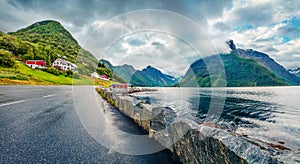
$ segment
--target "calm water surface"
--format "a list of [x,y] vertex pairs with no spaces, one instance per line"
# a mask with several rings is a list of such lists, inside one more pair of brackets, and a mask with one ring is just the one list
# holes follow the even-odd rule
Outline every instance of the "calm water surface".
[[177,114],[177,117],[184,117],[192,119],[198,122],[212,121],[214,117],[216,124],[233,130],[237,133],[246,135],[251,139],[273,143],[284,142],[284,146],[297,151],[300,147],[300,87],[241,87],[239,88],[157,88],[159,91],[147,93],[137,93],[134,95],[143,97],[145,96],[149,97],[152,104],[154,105],[167,106],[172,107]]

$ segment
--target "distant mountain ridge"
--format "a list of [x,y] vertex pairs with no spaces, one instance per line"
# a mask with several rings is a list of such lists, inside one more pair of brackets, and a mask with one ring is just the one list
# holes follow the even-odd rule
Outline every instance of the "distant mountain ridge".
[[151,66],[147,66],[146,68],[140,71],[139,70],[134,73],[130,81],[131,84],[134,85],[140,86],[161,87],[165,87],[172,86],[178,83],[178,81],[175,77],[168,75],[162,73],[162,72],[155,68]]
[[113,66],[109,61],[102,59],[99,61],[106,67],[111,70],[115,75],[122,78],[125,82],[129,83],[134,86],[155,87],[163,87],[172,86],[178,83],[178,79],[172,76],[164,74],[159,70],[151,66],[147,66],[147,67],[141,70],[136,70],[133,66],[126,64],[119,66]]

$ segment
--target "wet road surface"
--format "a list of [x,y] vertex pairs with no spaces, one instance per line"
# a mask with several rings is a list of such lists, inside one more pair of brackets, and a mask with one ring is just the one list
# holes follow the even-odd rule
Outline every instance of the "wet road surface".
[[[114,163],[175,163],[179,161],[174,160],[172,155],[169,151],[165,150],[151,154],[143,155],[128,155],[119,153],[104,146],[96,141],[86,130],[79,119],[73,101],[72,86],[0,86],[0,163],[9,163],[13,162],[17,163],[32,162],[52,162],[81,162]],[[146,134],[145,132],[128,118],[112,107],[104,111],[110,117],[105,117],[109,122],[114,122],[119,130],[138,135]],[[156,143],[150,139],[145,142]],[[107,133],[110,135],[115,133]]]

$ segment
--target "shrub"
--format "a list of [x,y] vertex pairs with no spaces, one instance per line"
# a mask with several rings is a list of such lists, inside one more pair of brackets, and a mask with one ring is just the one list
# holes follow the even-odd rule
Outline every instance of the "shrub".
[[48,67],[50,68],[41,69],[44,71],[52,74],[57,76],[60,75],[61,72],[58,70],[52,67]]
[[66,73],[66,77],[72,77],[73,73],[71,70],[67,70]]
[[78,79],[82,78],[81,77],[79,73],[75,72],[73,74],[73,78]]

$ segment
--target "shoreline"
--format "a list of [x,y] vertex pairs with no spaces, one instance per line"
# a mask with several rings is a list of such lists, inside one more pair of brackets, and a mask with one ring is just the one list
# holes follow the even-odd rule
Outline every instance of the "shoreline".
[[[170,114],[168,107],[154,107],[154,108],[135,99],[129,95],[127,96],[122,95],[113,97],[112,92],[108,92],[104,89],[96,88],[98,93],[111,104],[141,126],[149,133],[149,137],[153,137],[168,148],[178,156],[183,163],[188,163],[192,161],[197,161],[201,163],[209,162],[209,159],[213,159],[222,161],[222,163],[235,161],[236,162],[247,162],[251,163],[255,162],[270,163],[275,163],[279,162],[277,157],[272,155],[267,151],[257,145],[250,140],[238,134],[235,135],[218,128],[202,125],[189,120],[167,120],[171,118],[165,116]],[[204,145],[210,147],[214,147],[214,149],[203,151]],[[266,144],[275,149],[277,145]],[[224,152],[219,152],[221,148]],[[199,147],[199,143],[203,144]],[[218,158],[214,156],[218,154]],[[192,141],[190,137],[194,138]],[[255,157],[252,155],[256,154]]]

